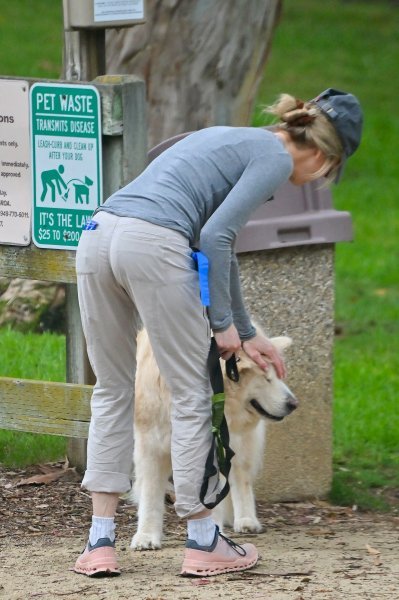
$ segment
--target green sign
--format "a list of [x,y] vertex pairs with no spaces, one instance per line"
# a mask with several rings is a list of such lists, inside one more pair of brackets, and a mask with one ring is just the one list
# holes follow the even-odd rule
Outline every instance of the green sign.
[[31,134],[33,189],[33,242],[40,247],[62,249],[73,249],[77,246],[82,228],[102,199],[101,140],[100,99],[97,89],[90,85],[37,83],[32,86],[30,93],[31,115]]

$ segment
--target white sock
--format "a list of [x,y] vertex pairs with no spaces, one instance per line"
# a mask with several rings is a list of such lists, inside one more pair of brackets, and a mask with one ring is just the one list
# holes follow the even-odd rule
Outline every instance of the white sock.
[[100,538],[109,538],[113,543],[115,540],[115,526],[114,517],[107,518],[92,516],[92,523],[89,534],[89,541],[92,546],[95,545]]
[[211,546],[214,540],[215,536],[215,523],[211,517],[204,517],[206,518],[194,519],[189,519],[187,522],[187,528],[188,538],[195,541],[198,544],[202,546]]

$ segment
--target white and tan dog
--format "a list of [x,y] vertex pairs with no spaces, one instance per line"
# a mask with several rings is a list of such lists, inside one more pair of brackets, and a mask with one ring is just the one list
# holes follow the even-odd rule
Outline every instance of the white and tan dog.
[[[224,375],[225,395],[225,412],[230,434],[230,444],[235,453],[230,474],[231,491],[227,498],[213,510],[213,516],[219,527],[230,526],[237,532],[259,532],[262,528],[257,518],[253,488],[253,483],[262,463],[267,420],[280,421],[297,407],[298,401],[286,385],[277,376],[272,365],[265,373],[241,350],[238,356],[239,383],[233,382]],[[142,330],[138,335],[135,420],[134,483],[132,498],[138,505],[138,529],[132,540],[131,547],[137,550],[161,548],[165,494],[171,473],[170,440],[170,393],[159,372],[146,331]],[[275,346],[282,352],[292,343],[289,337],[271,338]],[[222,367],[224,373],[224,360]]]

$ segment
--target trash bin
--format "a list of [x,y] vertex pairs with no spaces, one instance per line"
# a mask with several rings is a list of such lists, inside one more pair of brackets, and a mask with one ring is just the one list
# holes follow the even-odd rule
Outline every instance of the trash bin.
[[282,423],[268,426],[264,469],[257,482],[257,498],[270,501],[297,500],[324,496],[330,491],[332,475],[332,391],[334,324],[334,258],[335,242],[353,239],[350,213],[333,210],[330,190],[320,188],[320,181],[299,187],[287,183],[278,190],[273,199],[258,210],[237,237],[236,250],[238,255],[244,298],[249,311],[255,321],[259,322],[269,336],[286,334],[293,338],[293,345],[287,352],[288,384],[300,401],[299,409]]
[[[288,373],[287,383],[300,401],[300,407],[281,423],[268,425],[264,465],[256,485],[257,499],[265,501],[286,501],[325,496],[330,490],[332,478],[332,391],[334,324],[334,256],[335,242],[352,240],[352,221],[349,213],[335,210],[332,205],[331,192],[317,181],[298,187],[286,182],[275,194],[274,198],[258,209],[237,237],[235,248],[238,256],[243,292],[246,305],[253,319],[271,336],[286,334],[293,338],[293,344],[286,354]],[[149,152],[150,161],[187,134],[180,134],[161,143]]]

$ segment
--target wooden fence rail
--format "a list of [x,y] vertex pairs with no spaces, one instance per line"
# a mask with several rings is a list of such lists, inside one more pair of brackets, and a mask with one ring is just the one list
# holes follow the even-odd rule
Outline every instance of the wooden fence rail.
[[0,422],[2,428],[37,433],[59,435],[67,437],[87,438],[88,424],[90,417],[90,410],[89,405],[92,389],[91,385],[57,383],[32,380],[26,380],[3,377],[0,380]]

